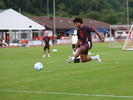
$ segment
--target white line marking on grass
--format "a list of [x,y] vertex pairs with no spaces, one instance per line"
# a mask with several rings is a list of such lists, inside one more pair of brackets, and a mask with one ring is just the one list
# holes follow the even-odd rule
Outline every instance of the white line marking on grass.
[[[0,63],[7,63],[5,64],[10,63],[18,63],[16,64],[21,63],[32,63],[30,62],[18,62],[20,61],[16,62],[10,62],[2,61],[4,62],[0,61]],[[47,63],[60,63],[58,62],[44,62]]]
[[116,62],[114,63],[118,63],[120,62]]
[[14,90],[2,90],[0,91],[7,92],[14,92],[27,93],[38,93],[49,94],[53,94],[64,95],[68,95],[81,96],[88,96],[101,97],[111,97],[124,98],[133,98],[133,96],[125,96],[111,95],[107,95],[93,94],[85,94],[71,93],[67,93],[53,92],[45,92],[41,91],[43,92],[39,91],[28,91]]

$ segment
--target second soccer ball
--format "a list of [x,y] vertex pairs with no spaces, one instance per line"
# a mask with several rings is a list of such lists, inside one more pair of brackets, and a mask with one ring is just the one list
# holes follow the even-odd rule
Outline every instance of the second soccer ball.
[[91,52],[89,52],[88,55],[91,55]]

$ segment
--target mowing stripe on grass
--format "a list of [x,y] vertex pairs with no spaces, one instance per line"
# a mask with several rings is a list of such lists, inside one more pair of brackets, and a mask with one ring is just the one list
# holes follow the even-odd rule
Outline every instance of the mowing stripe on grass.
[[110,53],[91,53],[94,54],[112,54]]
[[66,95],[71,95],[75,96],[73,95],[78,96],[88,96],[101,97],[111,97],[124,98],[133,98],[133,96],[125,96],[111,95],[107,95],[93,94],[85,94],[71,93],[67,93],[53,92],[45,92],[41,91],[43,92],[39,91],[28,91],[14,90],[2,90],[0,91],[7,92],[14,92],[27,93],[38,93],[49,94],[53,94]]

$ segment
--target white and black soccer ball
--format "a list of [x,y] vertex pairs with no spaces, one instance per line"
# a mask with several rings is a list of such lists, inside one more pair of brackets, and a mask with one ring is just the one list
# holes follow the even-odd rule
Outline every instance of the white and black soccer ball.
[[42,63],[38,62],[37,63],[36,62],[34,66],[35,70],[37,70],[38,71],[43,69],[43,67]]

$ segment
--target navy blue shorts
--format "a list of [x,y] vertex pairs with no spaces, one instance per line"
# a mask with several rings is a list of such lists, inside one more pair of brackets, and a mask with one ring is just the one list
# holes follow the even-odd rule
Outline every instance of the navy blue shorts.
[[92,43],[90,42],[88,43],[83,44],[80,46],[83,46],[87,49],[82,53],[80,54],[88,54],[88,49],[89,51],[92,47]]

